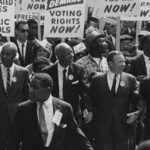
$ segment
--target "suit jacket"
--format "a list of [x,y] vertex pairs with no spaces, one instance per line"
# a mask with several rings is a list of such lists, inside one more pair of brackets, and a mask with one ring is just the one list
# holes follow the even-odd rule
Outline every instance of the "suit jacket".
[[19,103],[28,99],[29,93],[29,88],[28,83],[29,85],[29,80],[28,71],[22,67],[14,64],[14,72],[13,77],[17,78],[15,79],[17,80],[12,81],[10,89],[8,93],[6,93],[3,82],[2,74],[1,70],[1,66],[0,69],[0,102],[0,128],[4,120],[3,120],[6,116],[7,113],[11,121],[13,120],[16,110],[18,103]]
[[[80,97],[84,97],[84,93],[88,92],[87,91],[87,89],[83,81],[84,75],[84,69],[80,65],[73,63],[69,66],[68,75],[66,83],[66,91],[64,96],[64,100],[72,105],[75,116],[76,116],[77,109]],[[53,81],[53,86],[52,95],[58,98],[59,96],[59,91],[58,74],[58,70],[57,63],[55,63],[55,64],[43,70],[43,72],[47,73],[52,77]],[[87,99],[84,101],[86,106],[90,109],[90,104],[91,103],[87,102]],[[70,78],[71,77],[73,78]]]
[[[33,102],[29,100],[29,101],[20,104],[17,111],[15,118],[14,124],[8,145],[8,150],[19,150],[20,141],[21,142],[22,142],[21,150],[44,150],[44,145],[43,140],[41,134],[40,127],[38,122],[37,113],[36,102]],[[53,104],[54,112],[58,110],[59,111],[63,114],[60,122],[59,126],[54,123],[54,127],[55,125],[53,136],[50,144],[47,149],[48,150],[71,150],[75,144],[79,149],[86,150],[92,150],[92,148],[89,142],[85,136],[82,132],[78,127],[74,119],[74,118],[71,105],[58,99],[53,97],[52,102],[53,100]]]
[[146,106],[146,110],[144,118],[144,123],[145,127],[144,132],[144,136],[145,140],[146,140],[150,139],[150,91],[149,93],[150,85],[150,79],[149,77],[145,77],[147,78],[144,78],[140,85],[140,92],[142,97],[144,101]]
[[137,77],[141,75],[143,75],[147,76],[147,72],[146,65],[143,54],[140,55],[136,57],[134,58],[136,59],[132,59],[130,68],[129,73],[130,73],[135,76]]
[[19,47],[17,43],[17,39],[16,41],[13,41],[16,45],[18,49],[19,59],[19,65],[23,66],[24,67],[33,62],[34,58],[34,55],[32,50],[34,45],[33,42],[27,41],[26,50],[25,59],[23,62],[22,56],[20,52],[21,50],[20,51]]
[[129,127],[126,122],[127,118],[126,114],[129,113],[131,108],[134,109],[132,110],[137,109],[136,107],[139,101],[139,98],[137,94],[138,87],[137,89],[136,79],[131,75],[123,72],[121,75],[120,80],[119,86],[116,94],[114,98],[109,88],[107,78],[107,74],[101,74],[94,77],[91,84],[89,91],[89,95],[92,102],[93,102],[95,121],[95,126],[96,134],[99,138],[107,140],[108,135],[110,135],[110,133],[113,123],[114,123],[115,128],[114,130],[116,131],[117,135],[120,139],[127,139],[128,135]]

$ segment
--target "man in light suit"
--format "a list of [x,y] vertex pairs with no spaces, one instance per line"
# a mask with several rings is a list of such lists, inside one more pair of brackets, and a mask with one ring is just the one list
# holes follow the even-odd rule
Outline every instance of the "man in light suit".
[[[84,68],[78,64],[72,63],[73,59],[73,52],[71,48],[68,44],[64,43],[61,43],[57,45],[55,49],[55,53],[58,60],[55,64],[44,69],[43,72],[47,73],[52,77],[54,84],[53,90],[52,91],[52,95],[65,101],[71,104],[72,105],[74,114],[76,119],[78,120],[79,116],[78,110],[79,102],[79,101],[81,97],[83,101],[85,106],[90,110],[90,102],[86,99],[85,98],[85,94],[87,90],[87,88],[84,83]],[[63,78],[64,76],[63,71],[66,70],[65,75],[66,80],[64,82]],[[65,87],[64,85],[65,83]]]
[[20,144],[22,141],[21,150],[71,150],[73,147],[69,141],[72,141],[77,146],[79,150],[93,150],[89,142],[85,136],[79,128],[74,118],[71,105],[59,99],[52,96],[51,92],[53,85],[52,79],[48,74],[44,73],[38,73],[32,78],[30,86],[30,97],[31,99],[26,102],[19,104],[15,118],[11,134],[8,145],[8,150],[19,150]]
[[17,50],[17,48],[15,44],[11,42],[8,42],[3,45],[1,53],[1,59],[2,63],[0,66],[0,112],[0,150],[5,150],[9,134],[10,128],[10,126],[13,121],[17,106],[19,102],[24,101],[28,99],[29,88],[28,86],[29,80],[28,71],[22,67],[19,66],[13,63],[14,60],[16,56]]
[[[93,78],[89,91],[89,95],[92,102],[93,102],[95,127],[96,145],[97,150],[128,150],[129,128],[129,124],[130,124],[134,123],[140,113],[141,108],[143,107],[139,105],[138,88],[137,83],[135,77],[129,74],[123,72],[123,70],[125,66],[125,61],[124,57],[120,52],[116,51],[113,51],[109,53],[107,60],[109,67],[110,71],[107,73],[98,75]],[[133,112],[136,111],[135,113]]]

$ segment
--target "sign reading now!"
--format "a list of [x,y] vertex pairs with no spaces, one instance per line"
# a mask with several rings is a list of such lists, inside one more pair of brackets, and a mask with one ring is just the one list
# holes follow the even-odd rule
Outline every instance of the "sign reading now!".
[[141,0],[140,4],[141,2],[141,5],[140,16],[135,15],[135,16],[126,17],[122,17],[121,20],[144,20],[142,21],[146,20],[144,21],[149,20],[150,20],[150,0]]
[[15,9],[14,0],[2,0],[4,1],[0,1],[0,34],[2,34],[2,36],[14,36],[14,27],[15,21],[14,17],[15,13]]
[[48,0],[47,3],[47,7],[45,17],[45,21],[44,36],[47,37],[63,37],[61,38],[68,37],[83,37],[84,24],[85,12],[85,0]]
[[140,1],[138,0],[100,0],[98,5],[95,7],[92,16],[98,18],[103,17],[107,17],[111,16],[112,17],[125,16],[136,15],[140,15]]
[[34,13],[32,12],[37,13],[43,13],[45,11],[46,7],[46,0],[22,0],[21,5],[22,11],[25,13],[30,12]]

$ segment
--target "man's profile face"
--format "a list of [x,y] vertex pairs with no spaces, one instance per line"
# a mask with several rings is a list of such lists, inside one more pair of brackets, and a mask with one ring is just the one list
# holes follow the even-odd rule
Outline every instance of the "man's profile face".
[[48,88],[42,86],[41,81],[35,78],[34,77],[31,81],[30,86],[30,98],[32,101],[43,102],[48,99],[50,93],[48,92]]
[[28,33],[29,33],[29,29],[28,24],[20,24],[17,30],[16,29],[17,38],[19,41],[24,43],[27,39]]

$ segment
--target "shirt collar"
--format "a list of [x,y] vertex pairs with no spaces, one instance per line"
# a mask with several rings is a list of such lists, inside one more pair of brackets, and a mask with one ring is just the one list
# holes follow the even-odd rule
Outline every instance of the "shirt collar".
[[27,40],[23,43],[21,43],[18,39],[17,41],[18,45],[20,45],[24,44],[25,48],[27,44]]
[[[108,78],[114,79],[115,74],[109,70],[107,74]],[[116,77],[116,79],[119,79],[120,78],[120,74],[119,73]]]
[[[14,62],[10,68],[9,67],[11,74],[14,72]],[[6,67],[2,64],[2,66],[3,70],[7,71],[8,68]]]
[[[48,105],[52,105],[52,96],[51,93],[49,97],[46,101],[45,100],[43,105],[47,108],[50,106]],[[39,108],[40,105],[40,102],[37,102]]]
[[149,57],[144,54],[143,55],[145,60],[150,60],[150,57]]
[[68,66],[65,68],[63,68],[60,64],[58,60],[58,70],[63,71],[65,69],[68,71],[69,66]]

